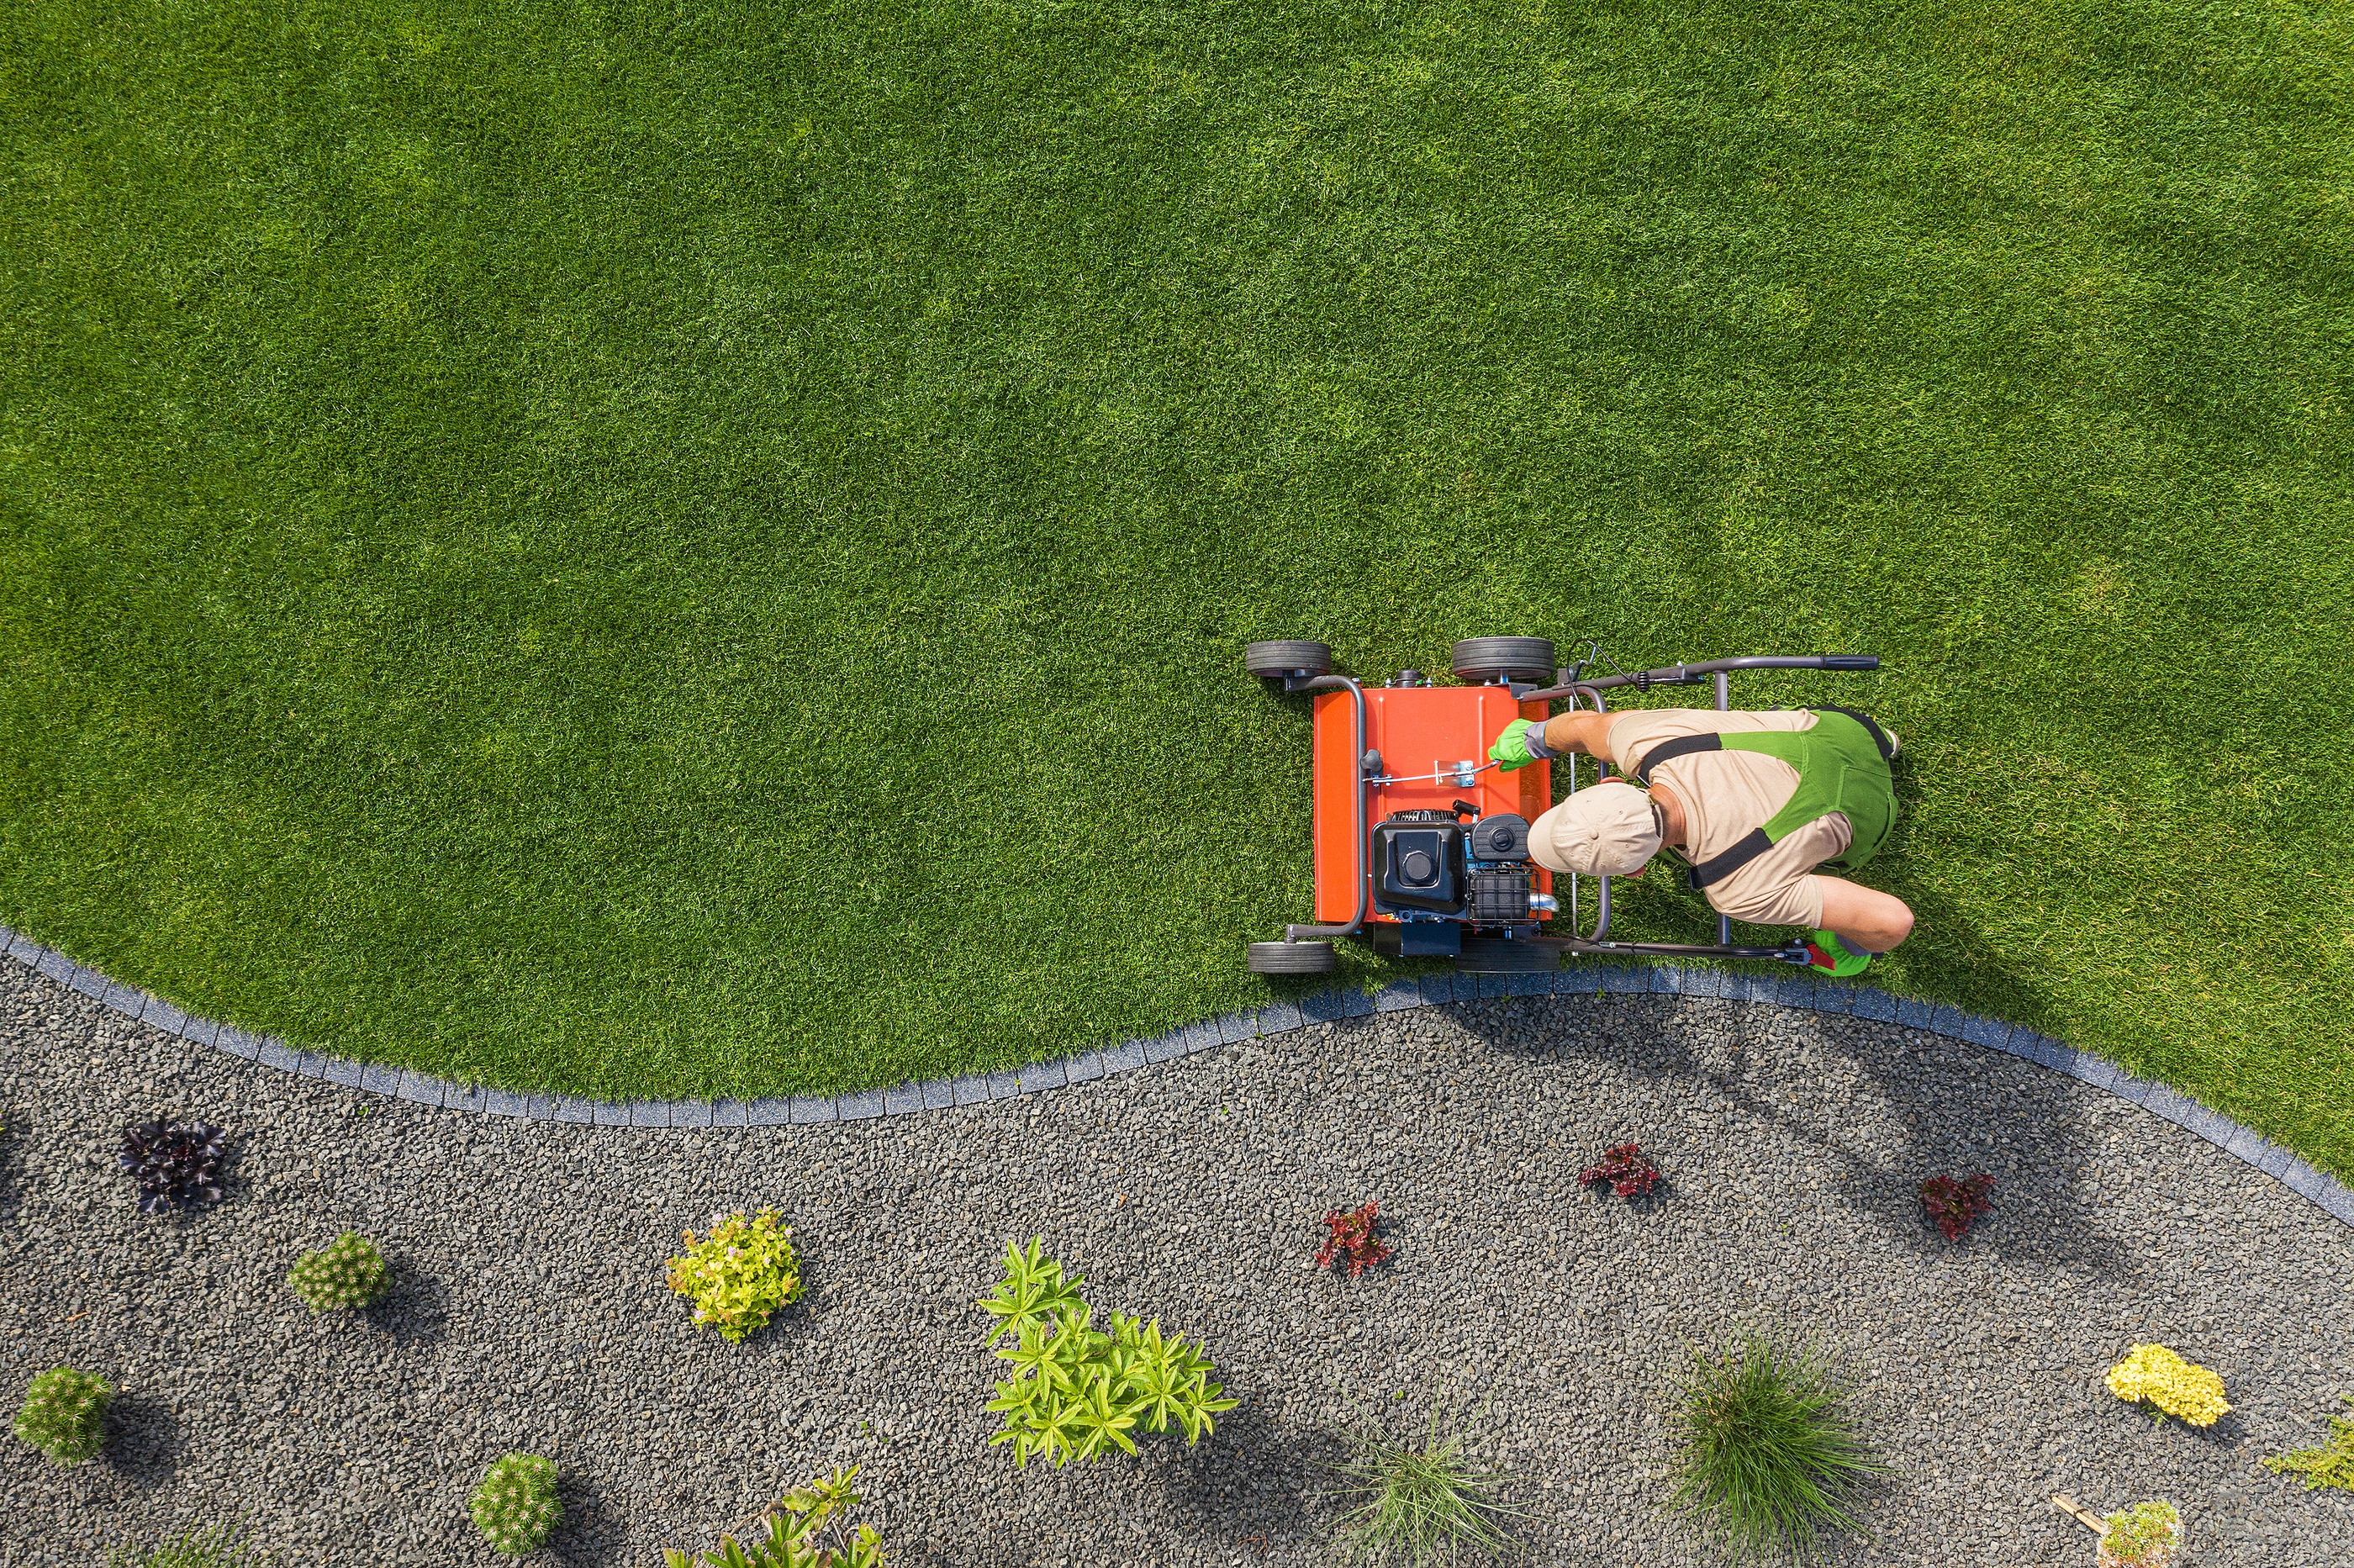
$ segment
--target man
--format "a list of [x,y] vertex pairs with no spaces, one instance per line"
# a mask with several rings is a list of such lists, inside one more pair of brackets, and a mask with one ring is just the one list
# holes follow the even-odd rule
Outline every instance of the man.
[[1540,816],[1531,828],[1531,855],[1556,874],[1636,876],[1662,847],[1673,849],[1691,865],[1690,882],[1719,913],[1742,922],[1808,927],[1809,964],[1839,977],[1857,974],[1910,935],[1914,915],[1901,900],[1817,869],[1855,870],[1882,845],[1897,814],[1888,762],[1897,754],[1897,737],[1863,715],[1835,708],[1756,712],[1670,709],[1564,713],[1543,723],[1515,719],[1488,753],[1506,771],[1570,752],[1598,757],[1618,775],[1575,793]]

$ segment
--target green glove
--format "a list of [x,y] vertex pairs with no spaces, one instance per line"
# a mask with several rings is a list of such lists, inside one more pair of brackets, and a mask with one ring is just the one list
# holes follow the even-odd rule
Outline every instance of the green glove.
[[1500,771],[1510,773],[1538,760],[1549,759],[1553,754],[1544,747],[1543,734],[1543,723],[1517,718],[1508,724],[1488,753],[1489,758],[1500,765]]
[[1827,928],[1819,928],[1808,934],[1809,968],[1827,973],[1835,978],[1849,978],[1865,972],[1872,955],[1856,952],[1835,933]]

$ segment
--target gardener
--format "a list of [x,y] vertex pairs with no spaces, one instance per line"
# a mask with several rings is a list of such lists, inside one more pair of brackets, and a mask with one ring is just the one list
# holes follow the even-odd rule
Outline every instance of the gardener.
[[1837,976],[1855,975],[1909,935],[1914,917],[1903,901],[1817,869],[1855,870],[1880,850],[1897,814],[1889,766],[1898,748],[1895,736],[1863,715],[1835,708],[1763,712],[1670,709],[1564,713],[1543,724],[1519,719],[1507,726],[1489,754],[1506,771],[1570,752],[1598,757],[1620,774],[1575,794],[1538,817],[1529,834],[1532,856],[1558,874],[1636,876],[1662,847],[1676,850],[1690,865],[1690,882],[1719,913],[1743,922],[1808,927],[1810,965]]

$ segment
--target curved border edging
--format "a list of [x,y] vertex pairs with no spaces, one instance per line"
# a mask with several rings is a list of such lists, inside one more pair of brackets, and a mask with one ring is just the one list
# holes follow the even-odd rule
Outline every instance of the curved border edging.
[[0,950],[133,1020],[237,1057],[352,1088],[443,1108],[578,1125],[668,1128],[814,1124],[875,1118],[1045,1092],[1246,1039],[1280,1035],[1316,1023],[1469,1001],[1548,995],[1668,994],[1759,1002],[1918,1028],[2026,1060],[2108,1091],[2192,1132],[2354,1227],[2354,1191],[2261,1135],[2165,1086],[2136,1077],[2103,1058],[2032,1031],[1956,1008],[1806,975],[1762,975],[1697,967],[1605,963],[1543,973],[1476,975],[1442,972],[1390,983],[1376,993],[1340,988],[1182,1026],[1162,1035],[1017,1068],[830,1097],[610,1103],[549,1094],[522,1095],[297,1049],[279,1039],[199,1018],[0,927]]

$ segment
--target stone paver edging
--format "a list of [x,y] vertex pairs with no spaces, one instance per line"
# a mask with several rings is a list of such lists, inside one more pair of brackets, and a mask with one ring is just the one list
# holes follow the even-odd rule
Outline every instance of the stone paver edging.
[[1805,974],[1765,975],[1694,966],[1596,963],[1542,973],[1487,974],[1437,973],[1392,983],[1375,993],[1341,987],[1182,1026],[1160,1036],[1016,1068],[829,1097],[609,1103],[552,1094],[519,1094],[298,1049],[281,1040],[198,1017],[0,927],[0,945],[9,955],[127,1017],[228,1054],[362,1091],[461,1111],[585,1125],[666,1128],[812,1124],[899,1115],[1048,1091],[1249,1038],[1279,1035],[1314,1023],[1467,1001],[1548,995],[1668,994],[1759,1002],[1918,1028],[2036,1063],[2119,1096],[2194,1133],[2296,1192],[2342,1222],[2354,1226],[2354,1191],[2257,1133],[2163,1085],[2137,1078],[2103,1058],[1988,1016]]

